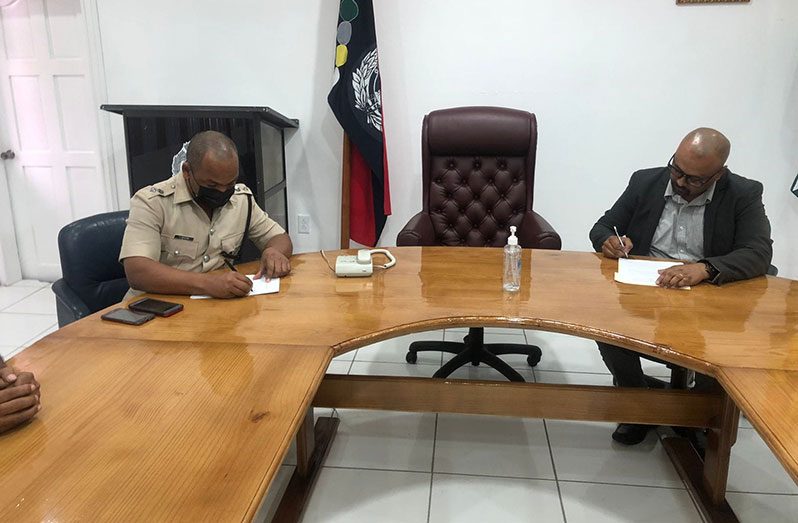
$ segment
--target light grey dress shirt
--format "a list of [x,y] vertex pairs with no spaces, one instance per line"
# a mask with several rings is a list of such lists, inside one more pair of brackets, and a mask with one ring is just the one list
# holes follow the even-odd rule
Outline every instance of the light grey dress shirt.
[[689,202],[673,192],[672,184],[668,183],[664,195],[666,203],[653,237],[649,255],[654,257],[678,259],[693,262],[704,258],[703,236],[704,232],[704,216],[706,205],[711,201],[717,184],[713,182],[707,191]]

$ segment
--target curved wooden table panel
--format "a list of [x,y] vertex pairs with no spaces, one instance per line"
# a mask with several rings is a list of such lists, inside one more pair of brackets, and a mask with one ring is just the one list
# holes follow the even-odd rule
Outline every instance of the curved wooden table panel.
[[[42,383],[44,408],[35,422],[0,439],[0,517],[18,519],[120,519],[146,514],[149,519],[238,519],[251,517],[288,447],[288,440],[301,425],[307,429],[309,403],[319,390],[318,402],[355,401],[357,391],[389,391],[386,381],[326,379],[320,391],[324,371],[332,357],[380,340],[412,332],[462,326],[526,327],[607,341],[715,376],[798,482],[798,441],[793,434],[798,369],[798,282],[768,276],[721,286],[703,285],[684,291],[624,285],[612,281],[618,262],[590,253],[524,250],[521,292],[511,294],[501,291],[502,249],[454,248],[396,248],[397,266],[364,279],[336,279],[317,252],[293,257],[293,273],[282,280],[280,294],[227,301],[166,297],[185,304],[185,312],[135,327],[101,321],[99,313],[61,329],[24,352],[14,363],[34,370]],[[689,419],[673,404],[670,417],[729,431],[736,409],[724,405],[721,396],[692,397],[695,408]],[[520,384],[530,396],[558,392],[574,399],[576,418],[589,403],[589,394],[605,392]],[[457,380],[437,380],[441,394],[438,409],[459,403],[439,386]],[[664,393],[649,391],[651,401],[667,403]],[[503,390],[490,385],[497,406]],[[609,409],[605,419],[628,419]],[[731,448],[733,433],[721,444]],[[710,420],[708,412],[726,412]],[[412,382],[415,391],[427,385]]]
[[137,328],[102,322],[97,315],[57,331],[60,337],[131,337],[137,339],[313,345],[333,346],[337,355],[382,339],[412,332],[459,326],[512,326],[553,331],[607,341],[715,375],[713,368],[722,366],[798,370],[798,281],[766,277],[721,286],[700,285],[687,292],[618,284],[612,280],[618,263],[592,253],[524,250],[521,292],[512,295],[501,290],[501,249],[455,248],[397,248],[398,264],[392,269],[377,272],[372,278],[336,279],[318,254],[304,254],[292,258],[294,273],[281,282],[281,293],[259,298],[224,302],[173,297],[167,299],[184,303],[191,313],[154,321]]
[[280,466],[332,356],[329,348],[206,342],[159,342],[136,340],[47,338],[22,354],[14,363],[35,371],[42,386],[42,410],[31,424],[0,436],[0,521],[228,521],[253,518],[260,500]]

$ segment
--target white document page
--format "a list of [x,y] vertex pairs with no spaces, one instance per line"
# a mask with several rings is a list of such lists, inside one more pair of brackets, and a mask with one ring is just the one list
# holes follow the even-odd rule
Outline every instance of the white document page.
[[[682,262],[674,261],[661,261],[641,260],[625,258],[619,258],[618,263],[618,270],[615,274],[614,278],[617,282],[636,285],[655,286],[659,275],[658,271],[667,268],[678,265],[682,265]],[[689,286],[679,288],[689,290]]]
[[[247,275],[247,277],[253,281],[253,285],[248,296],[253,296],[257,295],[275,293],[279,292],[280,286],[280,278],[273,278],[267,281],[264,277],[256,280],[254,278],[255,274]],[[207,299],[212,297],[205,295],[192,295],[190,299]]]

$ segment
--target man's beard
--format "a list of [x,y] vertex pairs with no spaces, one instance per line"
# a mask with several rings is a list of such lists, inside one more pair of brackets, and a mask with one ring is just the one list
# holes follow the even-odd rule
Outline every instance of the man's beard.
[[671,184],[672,183],[673,192],[683,198],[686,199],[690,194],[689,190],[685,188],[680,187],[675,183],[672,180]]

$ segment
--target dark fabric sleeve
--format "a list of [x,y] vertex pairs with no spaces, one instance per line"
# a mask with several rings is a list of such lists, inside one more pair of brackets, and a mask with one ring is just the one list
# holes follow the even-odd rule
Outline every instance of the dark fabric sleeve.
[[[620,234],[625,235],[635,210],[637,202],[639,191],[637,184],[638,173],[634,173],[630,179],[628,186],[612,207],[596,222],[590,231],[589,237],[595,251],[601,252],[602,245],[607,238],[615,234],[613,227],[617,227]],[[633,237],[632,242],[637,241]]]
[[735,232],[733,250],[725,255],[705,258],[721,272],[713,283],[721,284],[739,280],[747,279],[766,274],[772,258],[771,227],[762,202],[763,185],[758,182],[753,182],[751,190],[746,191],[740,198],[735,211]]

